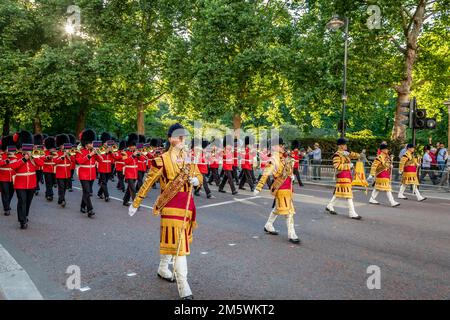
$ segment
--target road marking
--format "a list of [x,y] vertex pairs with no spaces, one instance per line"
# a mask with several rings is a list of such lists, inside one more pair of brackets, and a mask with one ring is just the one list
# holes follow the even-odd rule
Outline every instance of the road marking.
[[202,255],[204,255],[208,254],[208,252],[201,252]]
[[83,292],[91,290],[91,288],[87,286],[79,289],[82,293]]
[[0,296],[1,296],[8,300],[43,300],[42,296],[31,279],[28,274],[17,262],[1,244],[0,246]]
[[256,239],[260,238],[258,237],[260,236],[254,236],[251,238]]
[[254,199],[261,198],[261,196],[256,196],[247,198],[240,199],[234,198],[234,200],[233,200],[222,202],[211,204],[201,206],[196,209],[199,209],[211,207],[223,205],[230,204],[232,203],[245,201]]
[[129,277],[133,277],[137,275],[136,273],[132,272],[130,273],[128,273],[127,276]]
[[[108,198],[121,202],[123,202],[123,199],[115,198],[117,197],[111,197],[111,196]],[[148,208],[149,209],[153,209],[153,207],[141,204],[140,207]],[[73,187],[73,189],[76,189],[81,191],[82,189],[78,187]]]
[[233,243],[229,243],[228,245],[231,246],[235,246],[237,244]]

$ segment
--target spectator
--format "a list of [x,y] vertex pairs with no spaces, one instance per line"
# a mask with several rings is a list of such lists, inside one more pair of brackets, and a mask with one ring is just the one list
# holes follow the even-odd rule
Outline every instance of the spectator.
[[308,175],[308,162],[309,160],[307,154],[307,152],[303,147],[300,151],[302,158],[303,174],[306,178]]
[[311,163],[313,167],[313,180],[321,180],[321,171],[320,167],[322,160],[320,145],[318,143],[314,143],[314,150],[312,150],[309,154],[309,156],[313,158],[312,159]]
[[447,182],[447,192],[450,192],[450,160],[447,159],[441,179],[440,188],[442,188]]
[[425,146],[424,150],[425,152],[423,156],[421,169],[420,179],[419,179],[422,184],[423,181],[427,174],[428,175],[435,186],[438,182],[433,170],[431,169],[433,159],[430,151],[430,147],[429,146]]
[[400,150],[399,155],[399,159],[401,159],[403,155],[407,152],[407,144],[404,144],[404,147]]
[[437,161],[440,174],[439,172],[439,174],[442,178],[443,173],[445,170],[446,166],[446,162],[448,158],[448,152],[443,143],[440,143],[437,153]]

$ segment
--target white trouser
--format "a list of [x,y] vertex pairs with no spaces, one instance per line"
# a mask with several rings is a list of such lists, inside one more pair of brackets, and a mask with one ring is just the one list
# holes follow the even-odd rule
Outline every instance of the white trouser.
[[391,206],[395,206],[398,205],[398,202],[396,202],[391,191],[387,191],[386,194],[389,201],[391,205]]
[[358,215],[355,210],[354,206],[353,199],[347,199],[349,211],[349,217],[358,217]]
[[424,199],[424,198],[420,193],[418,188],[417,185],[414,185],[413,188],[413,192],[416,196],[418,201],[420,201]]
[[277,217],[277,215],[273,213],[274,211],[274,209],[273,209],[270,214],[268,219],[265,225],[266,230],[271,231],[269,232],[274,232],[275,230],[273,224],[275,221]]
[[187,261],[186,256],[178,256],[174,257],[174,270],[178,289],[180,297],[182,298],[187,297],[192,295],[192,292],[189,285],[187,281],[187,276],[188,272],[187,265]]
[[328,205],[327,206],[328,209],[332,211],[336,211],[334,210],[334,206],[335,204],[337,199],[336,196],[333,196]]
[[298,239],[298,237],[296,234],[294,224],[294,214],[288,214],[286,218],[288,234],[288,238],[291,239]]
[[406,197],[405,198],[404,193],[406,189],[406,185],[402,184],[400,187],[399,193],[398,194],[398,198],[403,199],[407,198]]
[[373,189],[370,200],[369,201],[370,203],[377,204],[380,202],[376,201],[376,197],[378,196],[379,192],[378,190],[374,189]]
[[172,255],[160,255],[160,262],[158,270],[158,274],[164,278],[171,279],[172,279],[173,275],[169,268],[169,263],[170,263],[172,259]]

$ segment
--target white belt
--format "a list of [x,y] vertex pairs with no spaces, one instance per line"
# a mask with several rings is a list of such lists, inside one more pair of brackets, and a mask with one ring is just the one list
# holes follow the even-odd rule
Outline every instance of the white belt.
[[116,164],[125,164],[125,162],[116,162]]
[[0,171],[12,171],[12,169],[10,168],[0,168]]
[[97,166],[93,165],[79,165],[79,168],[94,168]]
[[53,161],[52,163],[44,162],[44,165],[54,165]]
[[56,167],[67,167],[71,166],[71,164],[57,164]]
[[16,176],[29,176],[37,174],[34,172],[28,172],[26,173],[16,173]]
[[102,162],[110,163],[112,161],[110,160],[103,160]]
[[124,166],[124,168],[135,168],[139,167],[136,165],[132,165],[134,166]]

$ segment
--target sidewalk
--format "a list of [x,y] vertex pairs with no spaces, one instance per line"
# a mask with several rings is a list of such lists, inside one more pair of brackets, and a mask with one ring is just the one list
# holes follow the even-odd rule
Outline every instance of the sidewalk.
[[42,300],[43,298],[26,271],[22,268],[3,246],[0,244],[0,300]]

